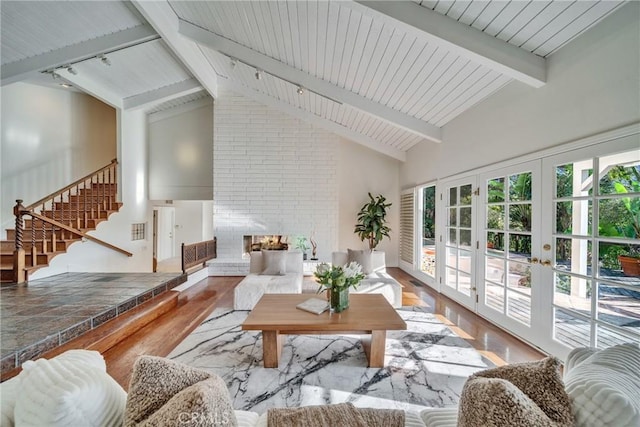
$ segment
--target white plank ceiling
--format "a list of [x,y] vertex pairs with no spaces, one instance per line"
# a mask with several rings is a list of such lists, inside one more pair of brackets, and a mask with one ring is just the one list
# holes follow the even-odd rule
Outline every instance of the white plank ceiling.
[[[190,40],[177,31],[178,20],[195,26],[268,60],[273,60],[303,76],[357,96],[366,102],[356,105],[325,91],[304,89],[303,95],[296,93],[300,82],[265,72],[259,81],[254,76],[259,63],[237,62],[232,66],[233,51],[222,52],[197,39],[196,47],[206,60],[207,72],[218,76],[219,84],[241,89],[244,94],[312,119],[313,123],[334,131],[343,129],[358,142],[400,158],[414,145],[425,141],[423,135],[405,123],[424,124],[436,130],[512,81],[512,74],[437,40],[394,17],[375,12],[365,3],[317,0],[301,1],[198,1],[170,0],[157,3],[172,15],[161,23],[143,2],[101,1],[47,1],[39,2],[1,1],[1,65],[20,63],[54,52],[149,24],[163,37],[173,31],[181,40]],[[412,7],[416,15],[435,16],[464,33],[470,31],[480,39],[494,41],[508,52],[512,48],[542,61],[625,3],[620,1],[438,1],[414,0],[405,4]],[[103,99],[127,99],[156,91],[164,96],[156,106],[146,107],[147,111],[159,111],[199,100],[206,95],[194,91],[192,70],[201,66],[186,62],[173,40],[150,40],[103,52],[72,62],[78,76],[62,72],[62,76],[80,86],[85,85],[104,95]],[[168,88],[182,86],[191,88],[187,95],[176,92],[175,99],[167,99]],[[380,110],[408,118],[404,123],[381,115]],[[106,66],[97,55],[106,52],[112,66]],[[381,107],[373,111],[362,107],[372,104]],[[166,23],[176,21],[175,29]]]
[[466,25],[471,26],[483,32],[545,58],[557,50],[605,17],[624,2],[618,1],[503,1],[446,1],[412,0],[422,6],[435,11]]

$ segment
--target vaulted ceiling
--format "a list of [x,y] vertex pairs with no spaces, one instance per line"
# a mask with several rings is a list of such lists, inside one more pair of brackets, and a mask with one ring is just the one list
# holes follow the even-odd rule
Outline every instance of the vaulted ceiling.
[[546,62],[548,57],[622,5],[622,1],[372,1],[161,1],[52,1],[38,2],[4,1],[0,2],[2,85],[23,81],[55,86],[64,81],[121,109],[143,108],[151,113],[205,97],[205,91],[215,98],[219,87],[225,87],[403,161],[408,150],[417,143],[441,142],[441,127],[513,80],[539,89],[546,81]]

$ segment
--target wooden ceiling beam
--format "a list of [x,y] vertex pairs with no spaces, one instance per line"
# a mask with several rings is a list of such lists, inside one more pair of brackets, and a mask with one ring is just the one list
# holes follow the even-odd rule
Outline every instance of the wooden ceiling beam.
[[441,142],[441,129],[422,120],[408,115],[311,75],[247,47],[183,20],[179,20],[179,33],[189,39],[262,70],[277,77],[302,86],[326,97],[341,102],[400,128],[434,142]]
[[410,1],[366,1],[356,0],[339,3],[344,6],[349,7],[367,16],[383,20],[396,27],[441,46],[482,65],[536,88],[544,86],[546,82],[546,63],[545,59],[527,51],[446,16]]
[[180,36],[178,32],[178,18],[168,1],[154,1],[132,0],[132,3],[143,16],[162,37],[163,40],[173,53],[210,94],[213,98],[217,97],[217,75],[212,70],[211,66],[197,44]]
[[44,71],[56,68],[64,65],[78,62],[101,54],[110,52],[159,38],[158,34],[148,25],[145,24],[79,43],[18,61],[2,65],[1,70],[1,86],[27,79]]

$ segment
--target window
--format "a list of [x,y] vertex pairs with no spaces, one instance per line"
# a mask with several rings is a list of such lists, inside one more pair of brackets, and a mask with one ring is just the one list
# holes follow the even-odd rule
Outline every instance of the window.
[[421,200],[421,222],[422,220],[420,235],[421,235],[420,252],[420,270],[435,279],[436,273],[436,190],[435,185],[430,185],[421,188],[420,192]]

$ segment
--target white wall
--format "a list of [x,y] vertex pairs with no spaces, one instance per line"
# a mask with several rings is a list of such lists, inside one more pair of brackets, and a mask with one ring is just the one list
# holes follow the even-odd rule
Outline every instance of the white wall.
[[[112,215],[107,222],[103,222],[90,234],[121,248],[133,253],[133,257],[128,257],[89,241],[72,245],[66,254],[55,257],[48,268],[39,270],[30,277],[36,279],[66,272],[152,272],[152,260],[151,209],[148,200],[146,176],[147,176],[147,155],[146,151],[147,129],[147,121],[145,113],[141,111],[126,112],[118,112],[118,154],[121,175],[119,179],[120,194],[123,205],[119,212]],[[145,222],[147,226],[146,240],[131,241],[131,223]]]
[[190,244],[213,239],[213,223],[212,210],[213,202],[209,201],[174,201],[170,204],[160,201],[152,202],[153,207],[164,206],[175,208],[175,220],[174,239],[175,245],[174,249],[176,256],[180,256],[182,243]]
[[213,196],[213,171],[211,166],[213,159],[213,106],[211,100],[205,102],[197,101],[189,104],[198,108],[187,108],[183,106],[149,115],[149,191],[151,199],[158,200],[211,200]]
[[[343,140],[331,133],[229,91],[221,91],[215,103],[214,146],[214,233],[218,240],[218,258],[210,268],[210,274],[233,274],[221,268],[232,264],[228,261],[240,261],[242,254],[242,236],[248,234],[262,234],[309,235],[315,230],[319,260],[329,261],[332,251],[349,247],[366,247],[353,233],[357,210],[367,201],[367,192],[382,193],[392,201],[396,210],[399,202],[398,162],[354,143]],[[397,241],[393,240],[381,247],[389,252],[392,263],[397,261]],[[391,212],[391,227],[397,230],[397,213]]]
[[339,146],[338,188],[339,194],[339,249],[344,251],[349,248],[354,249],[358,248],[367,249],[369,244],[360,240],[354,232],[357,214],[362,206],[369,201],[368,192],[371,192],[374,197],[381,193],[392,205],[388,211],[389,225],[391,229],[390,239],[384,238],[376,249],[385,251],[387,266],[398,266],[399,236],[399,211],[400,199],[399,170],[401,162],[390,157],[379,153],[347,140],[341,139]]
[[2,87],[1,94],[1,199],[0,215],[1,235],[6,237],[5,228],[13,228],[14,218],[11,212],[17,198],[23,199],[26,206],[109,163],[116,155],[116,114],[113,108],[87,95],[66,90],[49,88],[25,83],[16,83]]
[[428,143],[418,144],[408,152],[407,161],[401,168],[400,181],[402,188],[408,187],[553,146],[635,122],[640,121],[640,2],[630,2],[596,26],[548,58],[547,84],[538,90],[513,81],[497,93],[444,126],[442,144]]

